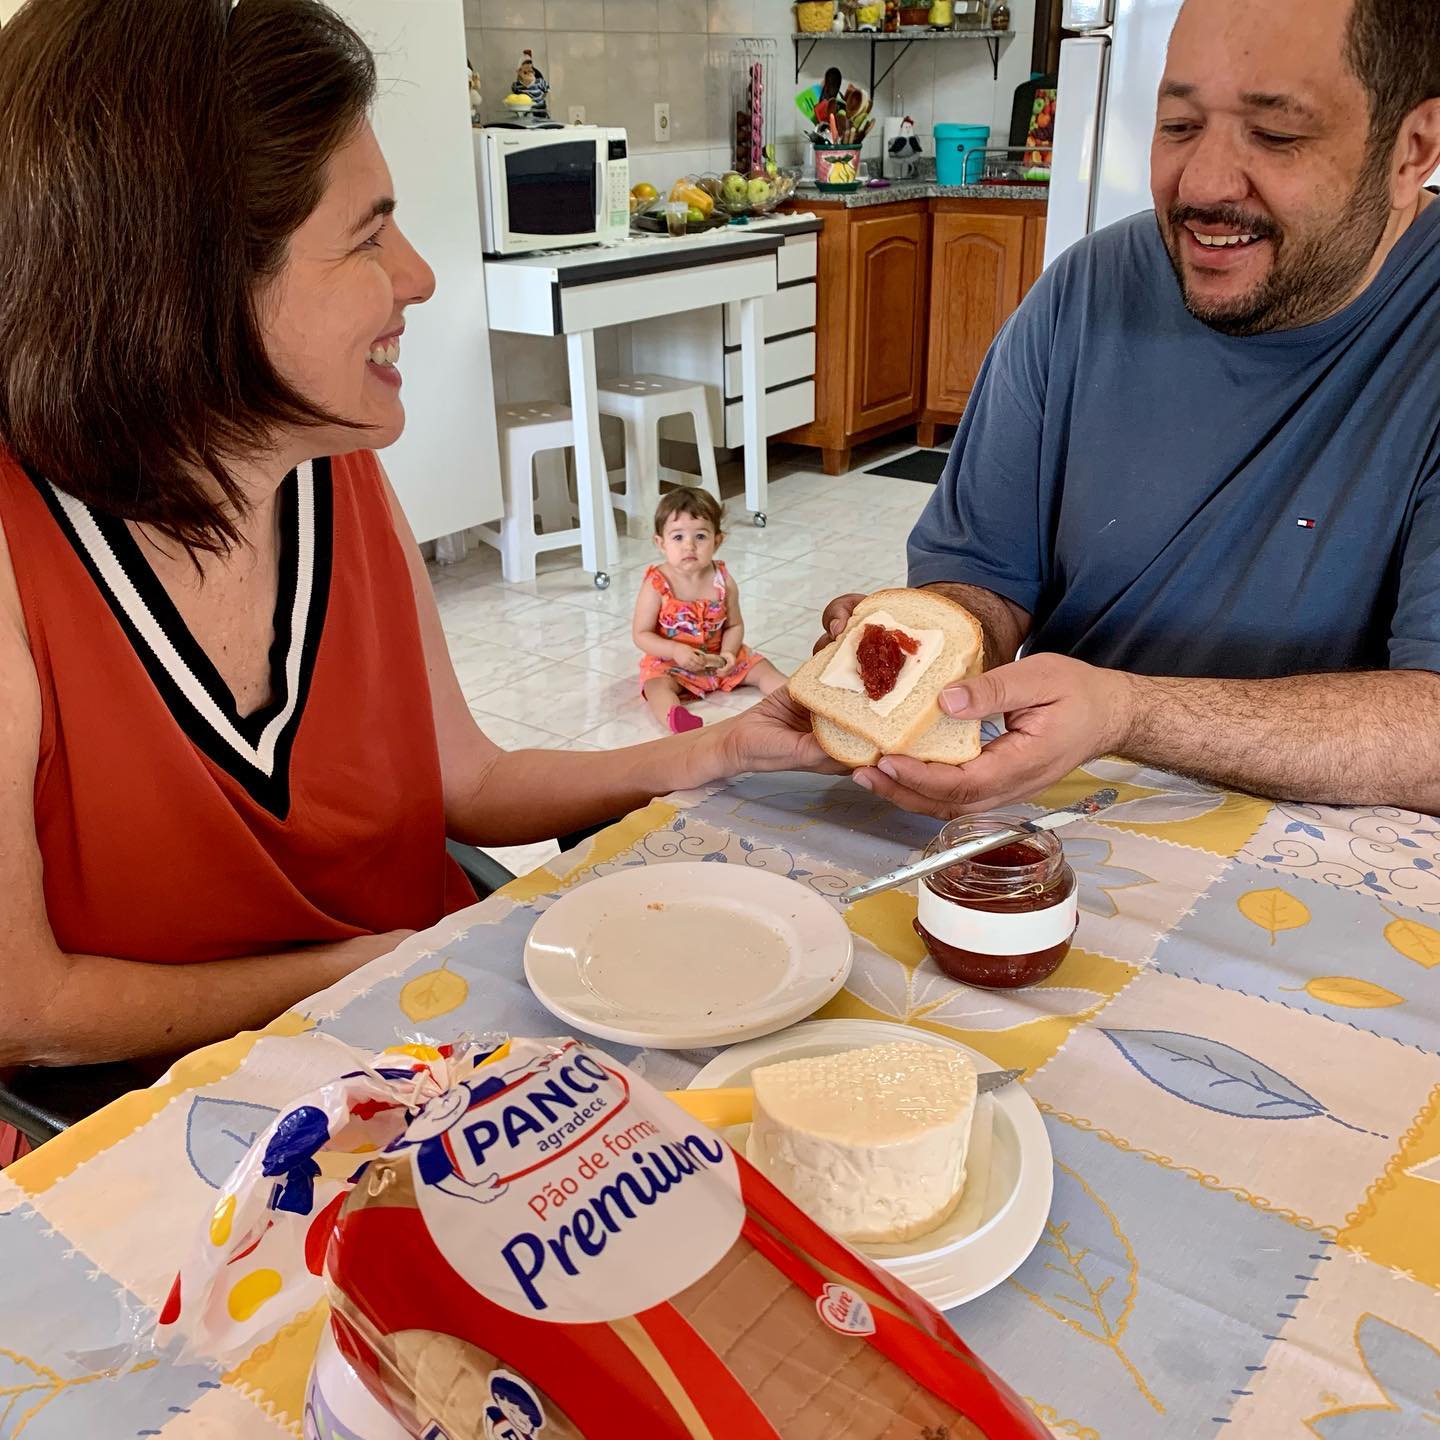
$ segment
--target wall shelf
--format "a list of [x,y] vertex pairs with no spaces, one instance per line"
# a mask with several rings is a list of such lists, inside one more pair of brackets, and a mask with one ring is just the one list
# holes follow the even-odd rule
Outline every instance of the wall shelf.
[[[1014,37],[1014,30],[999,31],[986,29],[937,31],[933,30],[914,29],[892,32],[792,33],[795,58],[795,83],[816,45],[824,41],[843,43],[868,43],[870,55],[868,92],[873,101],[877,84],[883,83],[913,43],[953,43],[979,40],[985,42],[992,61],[992,78],[998,82],[1000,40]],[[900,47],[876,79],[876,48],[884,45],[896,45]],[[802,57],[801,51],[802,42],[809,42]]]

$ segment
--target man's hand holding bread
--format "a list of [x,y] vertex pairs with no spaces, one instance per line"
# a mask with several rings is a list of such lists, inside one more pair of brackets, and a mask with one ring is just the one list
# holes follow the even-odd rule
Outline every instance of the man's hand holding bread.
[[[1131,690],[1126,676],[1051,653],[1013,659],[1028,626],[1029,615],[998,597],[959,586],[877,592],[874,596],[847,595],[832,602],[823,615],[827,636],[817,644],[815,657],[791,678],[790,693],[811,711],[816,738],[829,755],[851,766],[857,784],[905,809],[942,818],[992,808],[1035,795],[1096,755],[1116,750],[1127,731]],[[842,653],[879,616],[911,635],[942,630],[952,637],[939,649],[929,646],[926,665],[897,705],[885,712],[886,700],[856,692]],[[981,749],[977,730],[981,719],[1003,714],[1007,732]]]

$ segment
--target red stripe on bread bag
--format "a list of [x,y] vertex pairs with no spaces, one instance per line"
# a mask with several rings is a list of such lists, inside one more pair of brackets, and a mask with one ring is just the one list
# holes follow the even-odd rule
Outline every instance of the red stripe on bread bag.
[[[590,1440],[692,1440],[692,1434],[651,1375],[607,1323],[568,1325],[525,1317],[493,1303],[467,1284],[438,1251],[418,1209],[373,1205],[341,1215],[326,1261],[331,1280],[380,1336],[416,1329],[440,1331],[487,1351],[545,1393]],[[368,1386],[376,1383],[373,1368],[363,1375]]]
[[[852,1281],[870,1303],[876,1331],[862,1341],[872,1345],[917,1382],[981,1427],[989,1440],[1048,1440],[1048,1433],[1019,1396],[970,1351],[929,1304],[816,1225],[765,1178],[740,1159],[742,1190],[749,1212],[741,1234],[757,1251],[807,1294],[818,1300],[833,1274]],[[893,1299],[900,1314],[873,1302],[877,1299]]]
[[674,1307],[667,1303],[634,1316],[653,1342],[717,1440],[781,1440],[776,1431],[727,1365]]
[[[872,1301],[870,1307],[875,1328],[872,1334],[856,1337],[856,1342],[871,1345],[907,1375],[982,1429],[988,1440],[1048,1440],[1048,1435],[1017,1395],[956,1340],[944,1346],[912,1324]],[[827,1278],[810,1268],[803,1256],[754,1220],[747,1220],[742,1232],[744,1238],[785,1277],[818,1302]],[[860,1281],[863,1299],[865,1289],[873,1289]]]

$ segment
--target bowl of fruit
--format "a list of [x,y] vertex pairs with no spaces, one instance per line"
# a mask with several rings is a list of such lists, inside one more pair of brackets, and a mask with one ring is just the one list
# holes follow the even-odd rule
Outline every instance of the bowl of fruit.
[[798,178],[796,174],[766,167],[745,175],[733,170],[721,175],[708,175],[697,178],[696,184],[712,197],[717,210],[729,216],[750,216],[770,213],[793,195]]
[[729,224],[730,215],[719,210],[712,194],[698,185],[694,180],[686,178],[676,182],[667,196],[659,193],[653,185],[641,184],[632,188],[630,202],[633,229],[651,233],[665,233],[668,229],[667,209],[669,205],[683,203],[686,207],[686,233],[698,233]]

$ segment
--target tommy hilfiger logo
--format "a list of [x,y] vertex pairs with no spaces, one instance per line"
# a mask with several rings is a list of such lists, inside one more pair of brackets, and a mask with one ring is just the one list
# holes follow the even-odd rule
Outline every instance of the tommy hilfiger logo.
[[1316,522],[1313,518],[1301,517],[1296,519],[1296,524],[1299,528],[1310,529],[1316,528]]

